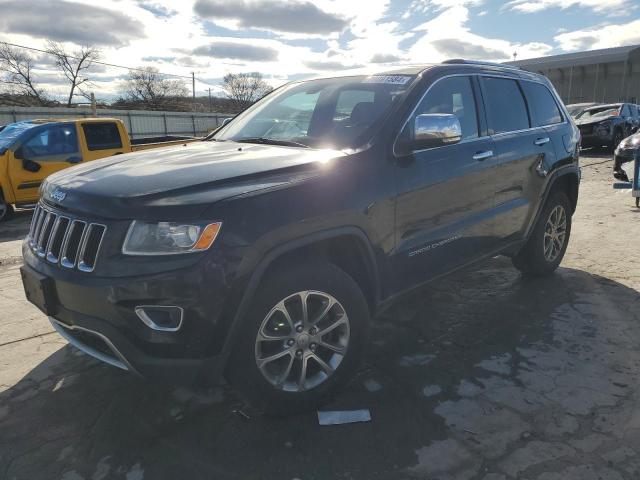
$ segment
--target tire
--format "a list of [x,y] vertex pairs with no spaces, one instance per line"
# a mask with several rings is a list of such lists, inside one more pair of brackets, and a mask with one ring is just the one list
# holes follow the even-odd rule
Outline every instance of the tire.
[[2,222],[8,220],[13,214],[13,209],[11,205],[6,203],[3,198],[1,192],[0,193],[0,222]]
[[[560,190],[551,193],[526,244],[512,259],[513,265],[524,274],[536,276],[542,276],[551,274],[557,269],[563,258],[569,241],[571,229],[571,204],[566,194]],[[553,227],[555,214],[560,215],[557,225],[557,229]],[[562,212],[564,216],[564,230],[561,230],[562,223]],[[559,246],[554,238],[561,242]]]
[[615,151],[618,146],[622,141],[625,138],[623,132],[620,130],[616,130],[613,137],[612,142],[612,150]]
[[[369,310],[364,295],[354,280],[342,270],[330,263],[313,263],[281,269],[268,276],[259,287],[227,366],[226,376],[233,387],[259,412],[274,415],[286,415],[314,409],[328,400],[351,379],[364,355],[369,333]],[[303,321],[302,299],[306,299],[308,321]],[[304,382],[300,381],[304,361],[308,367]],[[261,362],[262,370],[257,362],[274,356],[281,356],[276,360]],[[335,300],[324,316],[319,315]],[[284,315],[284,310],[288,312],[291,322]],[[316,358],[326,363],[323,368]],[[314,333],[313,328],[321,330]]]

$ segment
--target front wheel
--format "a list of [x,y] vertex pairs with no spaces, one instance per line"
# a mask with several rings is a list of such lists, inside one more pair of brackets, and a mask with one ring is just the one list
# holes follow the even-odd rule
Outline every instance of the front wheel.
[[1,191],[0,193],[0,222],[7,220],[11,217],[13,213],[13,209],[11,205],[6,203],[2,197]]
[[286,268],[272,274],[263,281],[247,316],[227,368],[227,376],[231,383],[253,407],[263,413],[282,415],[313,409],[328,399],[350,380],[357,368],[367,344],[369,325],[369,313],[367,304],[361,290],[351,277],[333,264],[319,263]]
[[615,151],[624,138],[624,134],[620,130],[616,130],[613,137],[612,144],[612,149]]
[[522,249],[512,259],[514,266],[524,273],[534,275],[548,275],[556,270],[565,254],[571,231],[571,205],[567,196],[564,192],[556,191],[548,198],[528,241]]

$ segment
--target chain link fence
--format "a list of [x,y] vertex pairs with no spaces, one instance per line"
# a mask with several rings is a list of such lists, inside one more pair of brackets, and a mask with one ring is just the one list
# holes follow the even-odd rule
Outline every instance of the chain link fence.
[[227,118],[231,118],[234,114],[216,113],[204,113],[134,110],[97,109],[95,115],[91,109],[55,107],[51,108],[43,107],[0,107],[0,126],[24,120],[45,119],[72,119],[92,117],[105,117],[121,119],[127,128],[132,140],[151,137],[170,136],[203,136],[220,125]]

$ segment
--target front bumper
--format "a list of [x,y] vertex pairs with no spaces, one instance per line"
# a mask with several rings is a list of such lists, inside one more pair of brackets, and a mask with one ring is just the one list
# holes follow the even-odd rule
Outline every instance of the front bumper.
[[622,168],[622,165],[633,162],[637,158],[635,157],[640,157],[640,149],[628,149],[630,150],[616,149],[614,156],[614,160],[613,173],[615,178],[619,180],[626,181],[630,180]]
[[612,141],[611,135],[607,134],[603,134],[589,133],[588,134],[582,133],[581,129],[581,148],[597,147],[605,145],[611,145]]
[[[224,275],[216,265],[203,261],[184,269],[160,274],[119,278],[106,278],[75,271],[67,271],[37,258],[29,248],[24,247],[23,277],[32,276],[46,279],[52,294],[46,309],[32,301],[49,315],[54,328],[72,344],[90,355],[119,368],[133,372],[150,379],[174,384],[215,383],[219,380],[223,368],[222,361],[221,344],[219,324],[227,295],[227,286]],[[180,329],[174,332],[154,330],[144,323],[134,311],[138,305],[178,305],[184,309],[184,320]]]

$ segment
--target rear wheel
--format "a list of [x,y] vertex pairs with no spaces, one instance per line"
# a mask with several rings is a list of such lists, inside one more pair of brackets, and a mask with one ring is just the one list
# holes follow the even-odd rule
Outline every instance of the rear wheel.
[[241,335],[228,364],[227,377],[252,406],[264,413],[281,415],[313,409],[328,399],[352,377],[364,353],[368,336],[369,312],[364,296],[355,281],[338,267],[328,264],[311,264],[281,270],[265,279],[244,322]]
[[561,191],[556,191],[550,195],[527,243],[512,259],[514,266],[526,274],[537,275],[547,275],[556,270],[565,254],[571,232],[571,206],[567,195]]

